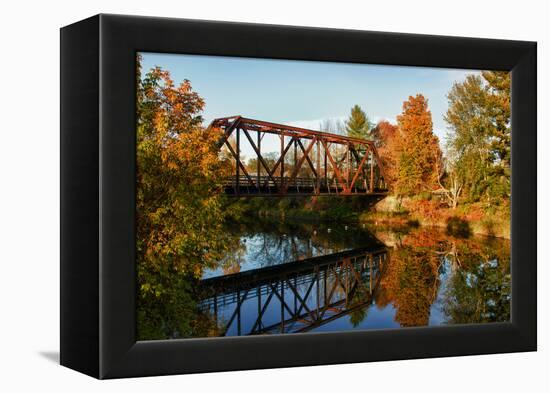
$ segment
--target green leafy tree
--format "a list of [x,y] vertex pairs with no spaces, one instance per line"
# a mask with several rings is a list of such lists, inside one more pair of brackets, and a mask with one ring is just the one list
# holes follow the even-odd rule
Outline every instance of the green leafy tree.
[[510,165],[510,142],[511,126],[510,122],[511,76],[510,72],[483,71],[482,75],[489,87],[489,93],[488,102],[494,127],[491,131],[492,136],[491,147],[495,154],[497,159],[504,169],[509,171]]
[[345,125],[348,136],[359,138],[368,139],[372,139],[371,133],[370,131],[373,126],[365,112],[361,108],[359,105],[355,105],[351,110],[350,116],[345,123]]
[[449,152],[454,158],[453,165],[460,180],[464,185],[464,195],[467,201],[472,202],[483,200],[493,203],[499,202],[504,198],[509,197],[510,183],[510,79],[509,73],[497,72],[484,72],[482,76],[470,75],[462,82],[455,83],[448,94],[449,107],[444,119],[449,124],[450,132],[447,138],[447,145]]

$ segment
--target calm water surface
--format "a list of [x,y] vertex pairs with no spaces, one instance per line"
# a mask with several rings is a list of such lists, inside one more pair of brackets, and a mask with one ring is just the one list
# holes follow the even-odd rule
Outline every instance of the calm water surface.
[[259,221],[227,227],[235,239],[231,249],[215,268],[205,271],[201,280],[198,306],[200,313],[215,321],[218,335],[226,336],[372,329],[451,324],[500,322],[510,320],[510,244],[508,240],[482,237],[458,238],[436,229],[416,228],[398,231],[389,229],[368,229],[362,225],[338,224],[300,224],[291,221],[274,223]]

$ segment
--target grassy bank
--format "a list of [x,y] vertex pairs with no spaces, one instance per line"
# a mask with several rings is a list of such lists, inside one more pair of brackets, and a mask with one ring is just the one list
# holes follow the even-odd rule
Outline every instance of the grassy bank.
[[451,233],[466,237],[472,234],[477,234],[510,239],[510,212],[509,205],[485,205],[481,203],[462,204],[453,209],[441,205],[440,201],[420,196],[402,200],[400,204],[395,197],[389,197],[377,204],[374,209],[362,212],[359,217],[359,221],[378,225],[410,225],[445,227]]
[[227,206],[230,217],[237,219],[241,217],[254,215],[264,217],[281,219],[290,218],[298,218],[303,220],[353,222],[357,222],[361,214],[374,206],[373,200],[362,197],[348,197],[344,198],[325,196],[320,197],[286,197],[282,198],[256,197],[236,199],[228,199]]
[[474,234],[505,238],[510,238],[509,205],[487,206],[480,203],[459,205],[456,209],[447,208],[438,201],[430,197],[422,196],[404,199],[399,202],[395,197],[389,196],[379,202],[370,198],[352,196],[344,198],[343,197],[317,197],[255,198],[227,200],[227,207],[230,217],[236,220],[256,216],[273,219],[280,219],[293,218],[302,220],[321,221],[359,222],[378,227],[383,226],[401,227],[420,226],[432,226],[445,228],[449,233],[465,237]]

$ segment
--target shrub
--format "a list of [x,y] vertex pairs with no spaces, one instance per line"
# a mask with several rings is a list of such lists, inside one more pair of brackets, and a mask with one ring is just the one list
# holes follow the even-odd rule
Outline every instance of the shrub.
[[466,238],[470,237],[472,232],[470,226],[468,222],[458,217],[454,216],[447,219],[447,234],[457,237]]

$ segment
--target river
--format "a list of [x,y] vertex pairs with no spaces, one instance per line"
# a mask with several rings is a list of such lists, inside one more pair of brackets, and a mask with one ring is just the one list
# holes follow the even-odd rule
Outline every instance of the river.
[[205,271],[200,282],[201,294],[199,312],[214,320],[218,328],[216,334],[225,336],[381,329],[457,324],[502,322],[510,320],[510,244],[508,240],[477,236],[465,238],[452,236],[439,229],[415,228],[377,228],[341,223],[300,223],[294,220],[273,222],[259,219],[228,226],[234,240],[231,249],[216,267]]

